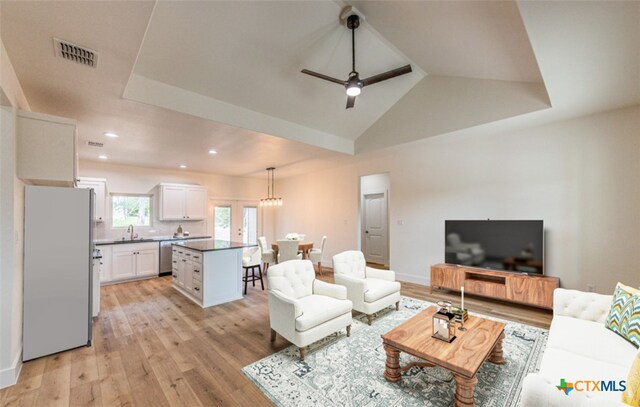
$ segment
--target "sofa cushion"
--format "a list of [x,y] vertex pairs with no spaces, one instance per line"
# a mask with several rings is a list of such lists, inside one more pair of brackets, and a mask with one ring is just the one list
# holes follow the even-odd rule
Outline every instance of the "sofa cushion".
[[554,348],[560,350],[565,350],[581,356],[601,361],[628,367],[637,350],[634,346],[619,336],[604,327],[602,323],[565,316],[555,316],[552,321],[549,333],[547,348]]
[[625,286],[619,282],[615,290],[608,317],[606,323],[606,327],[632,343],[636,347],[640,346],[640,294],[634,288]]
[[638,352],[630,370],[627,377],[626,384],[627,388],[623,395],[622,401],[627,404],[633,406],[640,406],[640,352]]
[[[612,380],[616,381],[625,380],[633,358],[628,361],[627,366],[601,361],[580,355],[564,350],[547,347],[542,360],[539,373],[555,385],[560,383],[560,379],[564,379],[568,382],[572,382],[580,380]],[[619,403],[622,397],[620,392],[604,391],[599,392],[588,392],[594,398],[601,398],[604,400],[617,400]],[[592,344],[594,348],[594,352],[605,346],[596,346],[595,340]]]
[[346,313],[350,313],[352,309],[352,303],[348,300],[339,300],[331,297],[320,295],[310,295],[297,299],[298,305],[302,313],[296,320],[296,330],[301,332],[305,331]]
[[374,278],[367,278],[366,283],[368,290],[364,294],[364,300],[369,303],[374,302],[386,296],[400,291],[400,283],[395,281],[390,281]]

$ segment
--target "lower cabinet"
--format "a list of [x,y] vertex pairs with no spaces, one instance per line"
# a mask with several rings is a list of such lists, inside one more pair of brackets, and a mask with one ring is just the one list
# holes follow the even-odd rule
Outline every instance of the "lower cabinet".
[[112,263],[112,245],[102,245],[97,247],[101,250],[100,251],[102,256],[101,262],[100,277],[100,283],[106,283],[111,281]]
[[198,250],[178,245],[174,245],[172,249],[172,284],[175,289],[203,308],[241,299],[242,295],[242,248]]
[[202,301],[202,254],[197,251],[187,249],[182,247],[174,246],[172,253],[173,275],[173,285],[188,293],[198,300]]
[[147,243],[131,243],[99,246],[103,257],[103,268],[104,272],[100,282],[106,283],[141,278],[156,276],[159,274],[159,244],[155,242]]

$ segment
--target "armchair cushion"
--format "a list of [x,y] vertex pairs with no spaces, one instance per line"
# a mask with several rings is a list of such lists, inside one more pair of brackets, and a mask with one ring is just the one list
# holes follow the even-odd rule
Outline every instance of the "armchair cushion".
[[383,270],[375,269],[370,267],[366,267],[366,277],[369,278],[375,278],[390,281],[395,281],[395,272],[390,270]]
[[366,278],[367,286],[367,290],[364,294],[364,300],[369,303],[374,302],[378,300],[391,294],[396,293],[400,291],[400,283],[394,281],[390,281],[374,278]]
[[336,299],[343,300],[347,300],[347,292],[346,287],[340,285],[332,284],[316,279],[313,285],[313,293],[317,295],[322,295],[332,297]]
[[296,330],[301,332],[310,329],[330,320],[338,317],[346,313],[350,313],[352,308],[352,302],[346,299],[342,300],[322,295],[310,295],[296,300],[302,310],[302,314],[296,318]]

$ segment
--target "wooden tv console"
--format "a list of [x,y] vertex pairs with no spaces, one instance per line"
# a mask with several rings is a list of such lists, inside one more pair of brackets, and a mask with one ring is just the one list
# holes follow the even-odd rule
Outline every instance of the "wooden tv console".
[[478,295],[550,309],[553,309],[553,291],[561,285],[558,277],[536,276],[490,270],[447,264],[436,264],[431,267],[430,278],[430,294],[433,288],[443,288],[455,291],[460,291],[460,287],[464,286],[466,293]]

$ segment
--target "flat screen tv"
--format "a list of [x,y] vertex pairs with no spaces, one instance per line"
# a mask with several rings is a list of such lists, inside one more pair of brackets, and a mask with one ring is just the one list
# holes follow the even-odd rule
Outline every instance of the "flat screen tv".
[[533,274],[544,274],[544,253],[543,220],[445,220],[445,263],[505,271]]

